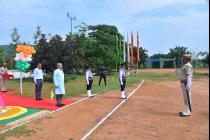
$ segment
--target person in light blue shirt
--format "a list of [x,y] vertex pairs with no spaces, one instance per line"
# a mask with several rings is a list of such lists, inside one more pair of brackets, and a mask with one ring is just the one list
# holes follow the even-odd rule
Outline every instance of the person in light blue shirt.
[[34,79],[35,87],[35,92],[36,100],[42,100],[41,95],[42,88],[43,84],[43,76],[42,65],[43,64],[39,63],[37,64],[37,68],[35,68],[33,72],[34,76],[33,75]]
[[53,75],[53,79],[55,88],[55,92],[57,105],[58,106],[60,107],[66,105],[62,103],[62,98],[65,93],[64,78],[63,66],[62,63],[57,63],[57,69],[54,71]]

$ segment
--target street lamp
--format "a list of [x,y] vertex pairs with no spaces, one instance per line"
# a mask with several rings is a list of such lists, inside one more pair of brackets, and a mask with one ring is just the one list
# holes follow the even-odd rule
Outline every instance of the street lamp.
[[72,33],[72,24],[73,20],[76,20],[76,17],[75,16],[71,16],[69,12],[67,12],[67,17],[70,19],[71,23],[71,35]]

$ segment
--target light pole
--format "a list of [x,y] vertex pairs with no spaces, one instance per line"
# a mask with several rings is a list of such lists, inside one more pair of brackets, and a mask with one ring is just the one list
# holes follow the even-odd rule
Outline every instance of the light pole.
[[70,19],[71,23],[71,35],[72,33],[72,24],[73,20],[76,20],[76,17],[75,16],[71,16],[69,12],[67,12],[67,17]]

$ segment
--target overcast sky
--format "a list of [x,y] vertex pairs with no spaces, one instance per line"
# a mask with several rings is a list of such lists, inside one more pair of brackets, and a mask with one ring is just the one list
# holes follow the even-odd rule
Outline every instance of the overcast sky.
[[140,45],[149,50],[149,54],[160,53],[168,53],[169,49],[179,45],[187,47],[191,50],[204,51],[209,51],[209,11],[208,0],[0,0],[0,45],[9,44],[11,40],[10,36],[12,28],[16,27],[20,36],[20,41],[22,42],[33,43],[33,35],[38,25],[41,26],[42,33],[58,34],[63,37],[70,32],[70,21],[67,17],[67,12],[70,12],[72,16],[76,16],[76,21],[73,22],[73,27],[84,22],[89,25],[104,24],[115,25],[123,35],[129,33],[132,30],[136,36],[137,29],[140,35]]

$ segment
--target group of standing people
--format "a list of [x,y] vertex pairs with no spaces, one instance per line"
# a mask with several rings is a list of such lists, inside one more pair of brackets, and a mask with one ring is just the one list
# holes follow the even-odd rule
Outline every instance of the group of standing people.
[[[120,97],[121,99],[125,99],[127,98],[125,94],[126,78],[126,74],[125,63],[122,63],[120,66],[119,76],[120,90],[121,90]],[[89,66],[86,67],[86,72],[85,77],[86,75],[87,95],[89,97],[94,97],[94,96],[91,92],[92,85],[93,81],[93,77],[92,68]],[[99,82],[99,86],[100,86],[102,78],[103,80],[104,78],[104,83],[106,87],[106,71],[104,66],[102,66],[104,65],[100,66],[99,71],[99,77],[100,75]]]
[[[62,98],[65,93],[64,78],[63,66],[62,63],[57,63],[57,68],[53,73],[53,78],[55,93],[57,105],[58,106],[60,107],[66,105],[62,103]],[[36,100],[44,100],[41,98],[41,94],[43,83],[43,74],[44,74],[42,70],[42,65],[43,64],[39,63],[37,64],[37,68],[35,68],[33,74],[34,74],[33,78],[34,76],[35,90],[35,96]]]
[[[55,93],[57,105],[58,106],[60,107],[66,105],[62,103],[62,98],[65,93],[64,78],[63,66],[62,63],[57,63],[57,68],[54,72],[53,75],[53,79],[55,91]],[[38,101],[44,99],[41,97],[41,93],[43,84],[43,77],[42,64],[38,62],[37,66],[38,67],[34,69],[33,74],[35,86],[35,99]],[[93,75],[91,66],[87,66],[86,69],[85,76],[86,84],[87,96],[90,97],[94,97],[94,96],[91,91],[93,82]],[[121,88],[121,97],[122,99],[126,99],[125,93],[126,79],[126,75],[125,66],[124,62],[121,66],[119,73],[119,80]],[[106,71],[104,66],[101,66],[99,70],[100,79],[99,80],[99,85],[101,84],[101,80],[104,79],[104,83],[106,87]]]
[[[191,95],[190,97],[193,72],[193,68],[191,64],[190,63],[191,59],[191,55],[184,55],[183,59],[184,65],[181,69],[180,74],[181,72],[182,78],[180,79],[181,87],[183,95],[184,103],[184,111],[180,112],[179,111],[179,115],[183,117],[187,116],[191,116],[190,115],[192,111],[191,102]],[[65,94],[64,77],[63,67],[62,63],[57,63],[57,68],[53,73],[53,78],[55,93],[57,105],[58,106],[60,107],[66,105],[62,103],[63,94],[64,95]],[[35,97],[37,101],[42,100],[41,94],[43,83],[43,77],[42,64],[38,63],[36,68],[35,68],[33,72],[34,76],[35,90]],[[125,95],[126,77],[127,73],[126,75],[125,62],[120,65],[119,77],[120,91],[120,97],[121,99],[125,99],[128,97]],[[92,68],[89,66],[87,66],[86,69],[85,77],[86,83],[87,96],[90,97],[94,97],[94,96],[91,91],[92,86],[93,82],[93,77]],[[7,92],[7,78],[5,78],[5,76],[8,72],[7,71],[7,66],[5,62],[2,67],[0,69],[2,92]],[[106,87],[106,70],[104,66],[101,66],[99,70],[99,77],[100,75],[99,82],[99,87],[101,83],[102,78],[103,80],[104,78],[104,83]]]

